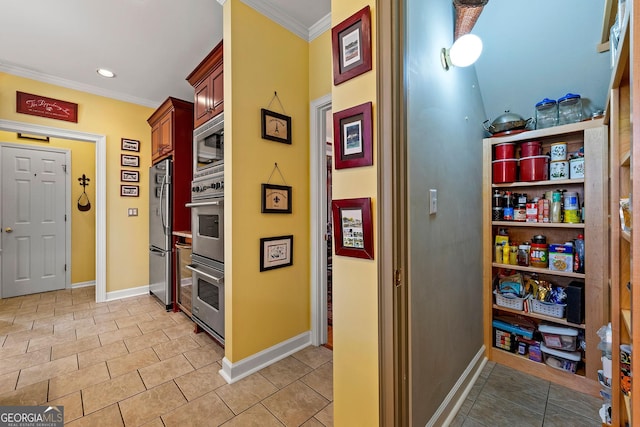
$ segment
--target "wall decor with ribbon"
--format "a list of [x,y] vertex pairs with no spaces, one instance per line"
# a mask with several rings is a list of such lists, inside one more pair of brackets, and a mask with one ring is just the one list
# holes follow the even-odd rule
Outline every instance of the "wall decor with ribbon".
[[[286,185],[286,181],[279,168],[277,163],[276,163],[266,184],[261,184],[261,213],[292,213],[292,187]],[[271,179],[276,171],[278,172],[282,180],[285,185],[276,185],[270,183]]]
[[79,183],[83,188],[83,192],[79,197],[77,202],[77,206],[79,211],[89,211],[91,208],[91,204],[87,194],[86,193],[86,186],[88,186],[89,178],[88,179],[84,173],[82,177],[78,178]]

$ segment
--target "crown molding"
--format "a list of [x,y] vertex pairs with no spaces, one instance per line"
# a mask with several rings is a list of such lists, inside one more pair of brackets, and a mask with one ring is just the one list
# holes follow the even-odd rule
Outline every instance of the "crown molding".
[[[290,31],[302,39],[309,42],[321,34],[320,30],[326,26],[327,17],[328,15],[328,25],[324,31],[331,27],[331,14],[329,14],[313,25],[309,28],[301,22],[291,16],[279,8],[274,6],[266,0],[241,0],[243,3],[259,12],[276,23]],[[315,27],[322,22],[318,28]],[[313,29],[313,38],[312,36]]]
[[145,99],[114,91],[108,90],[94,86],[65,79],[13,65],[0,63],[0,71],[10,74],[50,84],[110,98],[126,102],[140,105],[152,108],[156,108],[162,103],[153,100]]
[[325,32],[331,29],[331,12],[323,17],[314,24],[309,28],[309,42],[313,40],[321,35]]
[[224,6],[224,4],[225,4],[227,0],[217,0],[217,1],[220,5]]

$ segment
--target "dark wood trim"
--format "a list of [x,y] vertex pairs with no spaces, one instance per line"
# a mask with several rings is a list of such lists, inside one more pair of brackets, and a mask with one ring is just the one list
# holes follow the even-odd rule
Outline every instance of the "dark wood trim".
[[196,67],[185,79],[193,86],[195,86],[203,80],[217,65],[223,61],[223,41],[221,41],[214,48]]

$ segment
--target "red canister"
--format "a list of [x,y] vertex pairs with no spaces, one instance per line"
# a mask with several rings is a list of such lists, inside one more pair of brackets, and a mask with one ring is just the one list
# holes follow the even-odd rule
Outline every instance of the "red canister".
[[526,157],[537,156],[542,154],[542,147],[540,141],[528,141],[520,144],[520,157]]
[[522,157],[519,162],[520,164],[520,181],[533,181],[548,180],[549,167],[548,169],[549,156],[544,155],[540,155],[538,156]]
[[515,143],[502,143],[495,146],[495,160],[511,159],[515,158]]
[[493,183],[505,183],[514,182],[516,179],[516,171],[517,159],[502,159],[500,160],[495,160],[492,162],[493,174]]

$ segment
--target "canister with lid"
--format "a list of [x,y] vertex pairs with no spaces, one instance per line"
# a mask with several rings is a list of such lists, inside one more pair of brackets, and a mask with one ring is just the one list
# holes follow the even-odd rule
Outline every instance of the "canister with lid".
[[559,99],[558,100],[558,124],[563,124],[574,123],[582,121],[583,115],[582,103],[581,96],[577,94],[568,93]]
[[558,107],[557,102],[558,101],[546,98],[539,102],[535,105],[536,121],[536,129],[548,128],[556,125],[558,121]]
[[580,223],[581,219],[581,214],[579,201],[577,192],[570,192],[568,191],[564,193],[564,223]]

